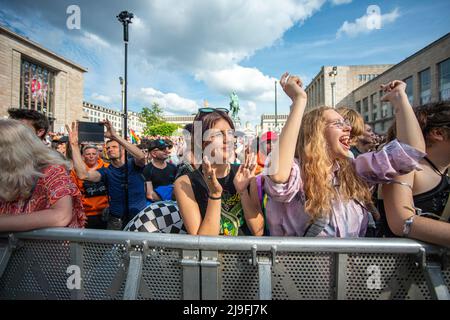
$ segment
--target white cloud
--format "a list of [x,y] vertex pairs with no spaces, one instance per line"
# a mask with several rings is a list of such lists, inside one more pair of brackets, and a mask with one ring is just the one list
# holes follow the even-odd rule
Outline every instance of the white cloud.
[[352,0],[331,0],[331,1],[333,5],[337,5],[348,4],[352,2]]
[[[345,34],[351,37],[354,37],[360,34],[367,34],[376,29],[368,27],[369,23],[368,24],[369,15],[367,14],[351,22],[345,21],[342,25],[337,32],[337,36],[338,38]],[[380,15],[381,21],[381,29],[385,25],[395,22],[400,15],[398,7],[389,13]]]
[[140,98],[143,102],[147,102],[149,105],[154,102],[158,103],[163,109],[167,114],[179,114],[194,113],[198,110],[199,106],[195,101],[181,97],[174,93],[164,93],[153,88],[141,88],[140,92],[141,94]]
[[208,86],[210,88],[224,95],[228,95],[232,92],[236,92],[238,96],[247,99],[261,101],[273,101],[274,93],[274,81],[277,79],[264,75],[262,72],[255,68],[247,68],[237,65],[235,65],[228,69],[223,69],[215,71],[204,71],[200,72],[196,75],[196,79],[204,81]]
[[254,54],[258,50],[272,45],[283,36],[285,32],[296,24],[301,23],[322,7],[326,0],[289,0],[271,1],[249,0],[224,0],[204,1],[199,6],[197,1],[166,0],[149,2],[145,12],[140,14],[139,28],[133,31],[133,36],[139,44],[143,46],[149,57],[156,63],[162,63],[169,66],[196,72],[207,69],[217,69],[227,68]]
[[91,95],[91,100],[92,98],[95,102],[105,104],[109,104],[113,102],[114,100],[115,99],[109,96],[102,95],[95,92]]

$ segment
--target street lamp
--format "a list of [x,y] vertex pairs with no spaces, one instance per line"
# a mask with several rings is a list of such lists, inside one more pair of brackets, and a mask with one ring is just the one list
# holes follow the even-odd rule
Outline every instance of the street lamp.
[[[119,79],[121,87],[121,91],[122,107],[121,111],[123,116],[125,113],[125,99],[124,101],[125,93],[124,95],[125,82],[124,80],[120,75]],[[124,127],[124,118],[122,115],[122,120],[121,124],[122,126],[122,131]]]
[[331,87],[332,91],[332,107],[335,108],[335,84],[336,86],[335,78],[337,75],[337,66],[333,66],[332,70],[333,71],[329,72],[329,76],[332,77]]
[[[128,25],[133,22],[131,21],[134,16],[133,14],[127,11],[123,11],[115,17],[122,23],[123,27],[123,36],[125,52],[124,59],[125,60],[124,67],[124,80],[120,78],[122,86],[123,94],[123,98],[122,102],[123,106],[123,132],[124,140],[127,141],[128,140],[127,111],[127,68],[128,46]],[[128,160],[126,149],[125,151],[125,159],[124,182],[125,206],[124,221],[128,223],[129,215],[129,205],[128,182],[128,178],[129,174],[128,169]]]

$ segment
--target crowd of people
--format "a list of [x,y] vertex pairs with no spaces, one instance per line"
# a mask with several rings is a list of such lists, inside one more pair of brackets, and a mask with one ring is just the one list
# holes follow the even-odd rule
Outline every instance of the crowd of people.
[[46,227],[63,227],[186,233],[193,235],[329,237],[349,238],[362,237],[408,237],[450,247],[450,179],[448,173],[450,162],[450,101],[438,102],[412,108],[406,94],[406,83],[396,80],[382,86],[382,101],[391,103],[396,119],[386,136],[376,135],[358,112],[350,108],[320,107],[305,113],[308,96],[299,77],[285,73],[280,80],[281,86],[292,102],[288,119],[281,133],[267,132],[260,137],[249,137],[238,133],[226,108],[200,108],[192,124],[185,126],[182,136],[166,137],[157,136],[143,138],[138,146],[120,136],[108,120],[104,121],[106,142],[102,145],[78,142],[78,123],[67,126],[67,135],[48,134],[49,121],[37,111],[22,109],[9,109],[10,118],[0,120],[0,231],[22,231]]

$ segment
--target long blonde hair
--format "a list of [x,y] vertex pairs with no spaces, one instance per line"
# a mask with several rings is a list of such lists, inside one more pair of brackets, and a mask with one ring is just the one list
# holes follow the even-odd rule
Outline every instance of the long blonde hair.
[[56,152],[45,146],[32,130],[19,121],[10,119],[0,119],[0,199],[7,201],[11,201],[28,198],[31,194],[33,188],[38,178],[43,176],[42,170],[49,165],[64,165],[68,170],[70,167],[70,163],[66,161]]
[[331,209],[331,202],[336,199],[337,194],[333,186],[333,166],[337,164],[339,168],[337,175],[339,182],[339,196],[341,200],[346,201],[355,199],[371,207],[371,197],[368,186],[356,173],[349,159],[339,159],[335,160],[331,159],[327,150],[328,148],[324,133],[326,122],[325,124],[324,111],[333,109],[329,107],[320,107],[305,114],[302,121],[301,127],[297,141],[296,157],[300,159],[300,166],[306,200],[305,207],[305,211],[310,215],[312,222],[328,214]]

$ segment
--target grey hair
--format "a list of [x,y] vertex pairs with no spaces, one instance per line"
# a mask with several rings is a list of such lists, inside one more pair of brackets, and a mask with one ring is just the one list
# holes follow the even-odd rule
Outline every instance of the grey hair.
[[0,119],[0,199],[7,201],[12,201],[20,199],[26,199],[30,197],[34,186],[38,179],[43,176],[42,170],[50,165],[62,165],[70,170],[70,163],[64,159],[55,151],[45,146],[32,130],[19,121],[11,119]]

